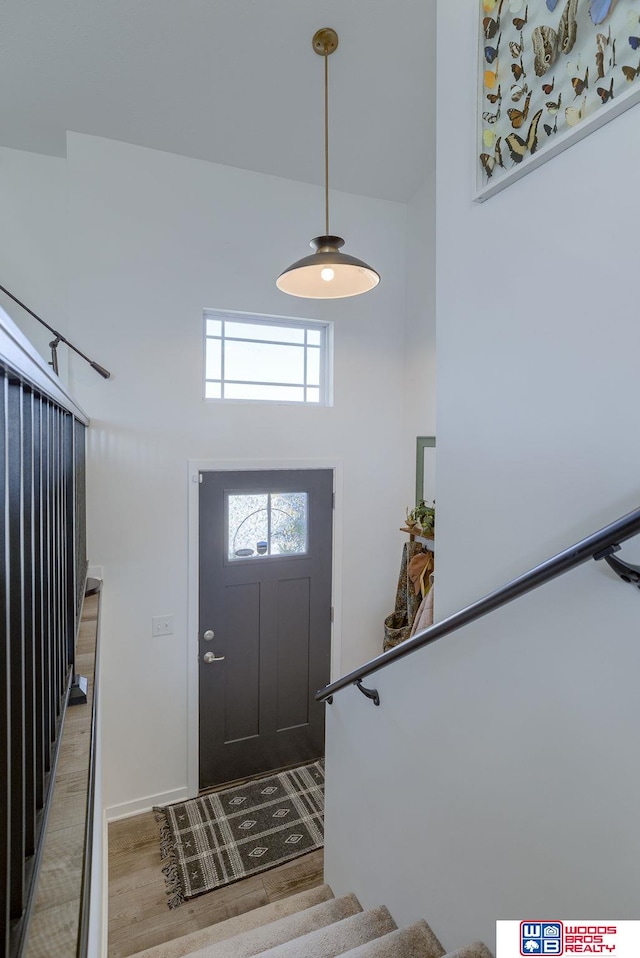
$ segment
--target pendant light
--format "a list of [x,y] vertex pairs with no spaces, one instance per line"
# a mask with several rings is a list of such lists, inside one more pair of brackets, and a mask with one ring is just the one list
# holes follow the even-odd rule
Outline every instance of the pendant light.
[[366,292],[378,285],[380,277],[376,271],[361,260],[340,251],[345,241],[340,237],[330,234],[329,227],[328,144],[328,58],[338,47],[338,36],[335,30],[327,27],[316,31],[312,41],[314,52],[324,57],[324,107],[325,177],[325,235],[312,239],[310,245],[316,252],[292,264],[277,278],[276,285],[281,291],[298,297],[325,299],[348,297]]

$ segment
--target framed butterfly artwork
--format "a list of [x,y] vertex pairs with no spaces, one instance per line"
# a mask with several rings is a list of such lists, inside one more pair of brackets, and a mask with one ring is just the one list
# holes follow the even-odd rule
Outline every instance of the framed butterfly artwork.
[[640,0],[479,0],[479,95],[475,199],[482,202],[640,101]]

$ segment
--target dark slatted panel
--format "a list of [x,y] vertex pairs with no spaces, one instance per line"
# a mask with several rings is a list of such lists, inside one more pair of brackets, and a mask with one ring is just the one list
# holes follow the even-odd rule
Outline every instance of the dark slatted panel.
[[41,426],[42,485],[41,496],[42,522],[42,579],[43,591],[42,600],[43,654],[45,665],[43,696],[44,722],[44,756],[45,771],[50,771],[52,760],[51,746],[55,735],[55,674],[53,648],[51,561],[53,550],[51,531],[51,430],[52,411],[50,403],[43,399]]
[[23,541],[22,576],[24,651],[24,719],[25,825],[25,844],[27,857],[35,853],[36,825],[35,771],[36,767],[35,736],[36,705],[35,698],[35,648],[33,602],[34,565],[33,558],[33,484],[33,393],[26,387],[23,391],[22,414],[22,483]]
[[86,537],[86,452],[85,447],[86,427],[80,422],[75,419],[74,424],[75,437],[74,446],[75,512],[75,545],[76,595],[76,617],[79,618],[81,611],[87,570]]
[[62,682],[62,665],[60,651],[61,614],[59,604],[59,565],[58,561],[59,547],[59,515],[58,488],[59,484],[58,465],[58,420],[57,409],[52,406],[50,411],[51,421],[50,446],[50,562],[49,570],[50,584],[50,605],[52,656],[52,737],[55,738],[60,705],[59,701]]
[[24,942],[37,850],[42,838],[43,810],[51,794],[51,771],[64,710],[86,573],[84,426],[46,397],[0,367],[0,601],[0,958],[18,956]]
[[8,450],[7,477],[9,556],[9,603],[10,689],[10,816],[11,826],[9,846],[10,876],[10,916],[13,920],[21,916],[24,904],[25,841],[25,709],[24,698],[25,660],[22,592],[23,532],[22,515],[23,511],[22,494],[22,384],[10,381],[8,389]]
[[0,507],[2,514],[0,525],[0,648],[1,652],[0,673],[0,954],[9,954],[9,851],[10,811],[9,796],[10,782],[9,717],[10,702],[9,685],[10,664],[8,636],[8,573],[6,561],[6,533],[8,518],[8,504],[6,492],[7,391],[6,377],[2,376],[0,380]]
[[63,410],[59,410],[60,477],[60,525],[59,529],[60,539],[60,553],[59,557],[60,575],[60,602],[62,610],[62,637],[61,648],[63,667],[63,675],[67,675],[69,665],[73,659],[75,637],[74,628],[73,601],[69,594],[69,569],[70,553],[72,562],[72,551],[68,546],[68,486],[67,417]]
[[65,574],[65,603],[67,619],[68,651],[68,663],[72,665],[75,661],[75,642],[77,631],[77,623],[75,592],[75,522],[74,509],[75,505],[74,486],[74,421],[72,417],[65,414],[63,421],[64,435],[64,510],[65,514],[63,538],[66,553]]
[[52,452],[53,456],[52,499],[53,509],[53,535],[51,572],[53,587],[52,604],[53,626],[53,638],[55,653],[56,673],[55,696],[55,727],[57,730],[57,721],[61,713],[64,672],[63,655],[63,612],[60,599],[60,457],[59,430],[59,410],[54,406],[52,410],[53,424],[52,434],[53,440]]
[[63,668],[63,675],[66,679],[72,657],[71,653],[74,645],[74,618],[70,614],[70,607],[68,589],[69,556],[67,522],[67,441],[67,418],[65,412],[59,409],[60,476],[60,525],[59,529],[60,541],[59,563],[60,567],[60,601],[62,609],[62,625],[61,648]]
[[58,435],[57,439],[58,443],[58,548],[57,556],[58,578],[58,602],[60,610],[60,641],[61,689],[60,714],[64,707],[64,697],[66,693],[70,659],[69,648],[73,640],[69,635],[70,629],[73,625],[69,623],[66,580],[67,574],[66,510],[65,449],[65,414],[63,410],[57,408]]
[[35,696],[34,715],[35,737],[35,802],[37,811],[44,805],[44,789],[48,743],[45,736],[45,683],[48,666],[45,656],[43,606],[42,503],[42,426],[41,422],[43,402],[42,397],[34,395],[33,438],[33,551],[34,560],[33,575],[34,667]]

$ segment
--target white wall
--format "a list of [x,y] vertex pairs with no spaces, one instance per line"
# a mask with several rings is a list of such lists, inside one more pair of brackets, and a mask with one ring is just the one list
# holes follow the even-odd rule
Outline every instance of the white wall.
[[[2,216],[2,229],[0,233],[0,283],[52,327],[67,335],[66,284],[66,166],[63,159],[0,147],[0,208]],[[48,344],[54,337],[1,291],[0,303],[45,359],[50,361],[51,353]],[[58,352],[60,378],[66,383],[67,347],[60,345]]]
[[[495,919],[541,915],[635,919],[640,898],[637,733],[640,722],[638,593],[592,562],[459,634],[368,680],[380,689],[383,704],[377,710],[351,689],[339,694],[329,712],[326,877],[337,893],[353,886],[366,905],[386,899],[397,921],[426,916],[448,949],[480,936],[492,947]],[[637,270],[637,171],[640,152],[640,110],[637,106],[481,206],[473,203],[477,2],[438,3],[437,331],[438,347],[438,607],[440,618],[640,505],[640,447],[636,439],[640,337],[633,278]],[[632,563],[640,560],[640,542],[623,548]]]
[[[300,256],[321,222],[322,194],[318,188],[73,133],[68,139],[70,313],[74,335],[87,333],[95,358],[113,373],[107,383],[81,362],[72,361],[71,388],[91,417],[88,466],[90,560],[104,567],[102,625],[105,804],[127,812],[147,798],[175,797],[186,785],[187,713],[187,658],[196,654],[195,637],[187,637],[187,462],[190,458],[228,460],[334,460],[343,463],[343,501],[342,666],[348,670],[381,650],[383,617],[391,608],[395,587],[404,481],[399,468],[402,444],[406,208],[402,205],[339,194],[333,198],[333,228],[348,238],[347,249],[373,263],[383,276],[379,289],[367,296],[332,303],[294,300],[275,289],[275,277],[287,263]],[[323,409],[282,406],[205,404],[201,398],[203,306],[335,320],[335,406]],[[151,615],[175,615],[175,635],[151,638]]]
[[[407,313],[405,371],[405,427],[403,449],[406,465],[403,471],[408,482],[405,505],[414,506],[415,495],[414,491],[416,436],[434,436],[436,429],[436,357],[435,302],[436,291],[435,194],[435,142],[427,176],[422,187],[407,205]],[[430,51],[432,58],[435,53],[435,34],[431,34],[434,51]]]

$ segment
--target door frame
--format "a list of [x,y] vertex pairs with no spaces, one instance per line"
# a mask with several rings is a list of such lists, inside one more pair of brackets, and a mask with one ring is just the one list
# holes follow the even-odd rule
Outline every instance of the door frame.
[[189,459],[188,464],[188,597],[186,653],[187,657],[187,786],[189,799],[197,797],[199,782],[199,742],[198,641],[199,619],[199,472],[305,470],[332,470],[335,501],[333,513],[332,561],[332,596],[333,618],[331,633],[331,656],[330,677],[333,682],[341,673],[342,636],[341,631],[343,530],[342,513],[342,495],[343,479],[342,462],[336,459],[274,460],[234,459]]

